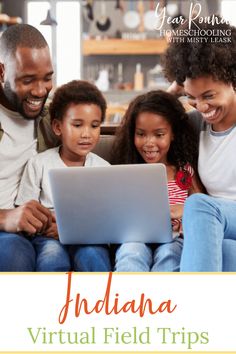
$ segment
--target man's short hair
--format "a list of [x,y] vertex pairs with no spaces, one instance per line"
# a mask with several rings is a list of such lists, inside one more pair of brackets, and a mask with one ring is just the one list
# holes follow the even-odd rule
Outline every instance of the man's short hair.
[[0,39],[0,57],[1,61],[5,61],[7,57],[14,55],[18,47],[37,48],[44,48],[48,45],[44,37],[39,30],[32,26],[27,24],[16,24],[18,25],[13,25],[6,29],[3,33]]

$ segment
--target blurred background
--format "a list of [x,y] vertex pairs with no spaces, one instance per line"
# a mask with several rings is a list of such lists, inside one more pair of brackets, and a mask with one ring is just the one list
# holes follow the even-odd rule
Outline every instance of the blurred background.
[[[157,30],[158,22],[155,12],[157,4],[159,4],[159,12],[165,8],[166,16],[177,19],[189,17],[190,6],[196,6],[201,5],[201,16],[208,16],[212,14],[219,14],[236,26],[236,0],[158,0],[31,0],[1,0],[0,5],[0,32],[15,23],[28,23],[33,25],[41,31],[48,41],[52,55],[55,73],[54,82],[54,88],[73,79],[85,79],[94,83],[104,92],[109,104],[107,123],[118,124],[129,101],[138,93],[153,89],[166,89],[169,85],[164,78],[160,64],[160,58],[168,44],[165,36]],[[167,31],[174,28],[174,23],[161,28]]]

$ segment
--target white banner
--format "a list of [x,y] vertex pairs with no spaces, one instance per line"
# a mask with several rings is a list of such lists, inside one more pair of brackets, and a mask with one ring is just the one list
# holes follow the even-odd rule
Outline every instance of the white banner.
[[0,278],[1,283],[0,302],[1,323],[0,328],[0,352],[28,352],[95,352],[99,351],[106,352],[209,352],[216,351],[226,353],[236,351],[236,329],[235,325],[236,311],[236,273],[230,273],[195,273],[188,274],[158,273],[123,274],[109,273],[71,273],[67,274],[59,273],[17,273],[1,273]]

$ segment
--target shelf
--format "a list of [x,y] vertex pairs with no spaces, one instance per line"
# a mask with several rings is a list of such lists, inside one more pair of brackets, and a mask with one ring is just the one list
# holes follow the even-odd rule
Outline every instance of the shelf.
[[93,55],[139,55],[137,54],[144,55],[152,55],[161,54],[165,51],[167,47],[167,43],[165,39],[157,39],[135,40],[113,39],[96,40],[96,39],[83,40],[82,45],[82,51],[84,56]]
[[22,19],[19,17],[10,17],[6,14],[2,14],[1,12],[0,17],[0,25],[10,25],[22,23]]

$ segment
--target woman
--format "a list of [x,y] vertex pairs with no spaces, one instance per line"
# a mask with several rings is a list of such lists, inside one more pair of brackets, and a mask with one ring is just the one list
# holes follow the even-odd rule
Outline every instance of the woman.
[[198,37],[183,37],[182,40],[172,42],[164,56],[164,63],[165,73],[168,79],[182,85],[191,105],[202,114],[203,122],[200,134],[198,170],[201,179],[209,195],[197,194],[189,197],[185,205],[183,220],[183,228],[185,237],[180,271],[236,271],[236,165],[234,157],[236,146],[236,53],[236,28],[226,24],[198,24],[202,33],[211,33],[220,34],[220,36],[210,37],[206,35],[201,42]]

